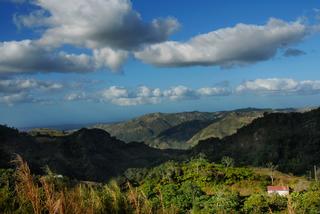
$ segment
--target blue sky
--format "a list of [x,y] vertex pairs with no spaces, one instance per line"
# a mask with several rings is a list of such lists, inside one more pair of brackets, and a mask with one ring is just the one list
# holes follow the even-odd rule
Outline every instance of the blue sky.
[[151,112],[214,111],[250,107],[268,107],[275,108],[319,106],[320,94],[319,53],[320,6],[318,1],[212,1],[206,0],[200,1],[190,0],[185,2],[164,0],[163,1],[95,0],[86,1],[64,0],[63,6],[57,0],[15,1],[6,0],[0,2],[0,50],[3,54],[0,58],[0,123],[18,127],[81,123],[107,122],[123,120]]

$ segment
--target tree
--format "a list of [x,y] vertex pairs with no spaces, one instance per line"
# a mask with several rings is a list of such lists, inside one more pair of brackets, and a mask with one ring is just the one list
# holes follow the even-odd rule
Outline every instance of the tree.
[[234,159],[228,156],[224,156],[221,161],[221,162],[224,166],[228,168],[229,167],[233,167],[234,165]]
[[268,162],[266,165],[266,166],[270,171],[269,175],[271,179],[272,185],[274,184],[274,173],[275,171],[278,167],[278,165],[274,165],[272,162]]
[[246,199],[244,203],[243,210],[246,213],[267,213],[269,210],[268,202],[267,200],[267,196],[264,194],[252,194],[251,196]]

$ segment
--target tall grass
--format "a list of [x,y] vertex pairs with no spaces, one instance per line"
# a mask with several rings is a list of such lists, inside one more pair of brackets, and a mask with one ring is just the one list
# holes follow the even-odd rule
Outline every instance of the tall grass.
[[166,209],[162,204],[160,209],[153,207],[151,203],[143,192],[137,188],[132,186],[128,181],[125,190],[121,190],[117,182],[113,180],[104,185],[100,184],[80,183],[74,186],[70,186],[66,184],[62,185],[58,185],[58,180],[59,178],[49,171],[48,175],[39,177],[33,176],[27,163],[19,154],[13,162],[16,164],[16,170],[15,175],[16,179],[15,190],[18,199],[19,209],[18,213],[28,213],[32,212],[36,214],[42,214],[46,213],[51,214],[97,214],[110,213],[120,214],[124,213],[141,214],[150,214],[154,213],[161,214],[177,213],[177,211],[173,209]]
[[17,165],[16,176],[17,181],[16,184],[16,191],[20,201],[21,205],[22,206],[29,203],[32,205],[33,210],[35,214],[41,214],[43,209],[41,201],[39,187],[37,183],[35,182],[33,177],[31,174],[28,164],[23,160],[21,156],[17,155],[16,159],[13,162]]

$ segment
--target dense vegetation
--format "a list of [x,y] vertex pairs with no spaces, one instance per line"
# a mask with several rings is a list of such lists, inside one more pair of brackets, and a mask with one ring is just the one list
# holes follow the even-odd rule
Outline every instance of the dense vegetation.
[[20,154],[27,160],[31,168],[36,174],[43,174],[42,166],[48,165],[53,170],[60,174],[73,178],[84,180],[99,181],[105,181],[112,177],[122,174],[125,170],[129,168],[154,166],[171,159],[180,158],[181,151],[161,150],[151,148],[142,143],[131,143],[127,144],[112,137],[105,131],[98,129],[82,129],[66,136],[56,137],[43,135],[35,136],[31,136],[25,133],[21,133],[14,129],[3,126],[0,126],[0,168],[10,167],[10,161],[15,154]]
[[213,138],[207,139],[201,142],[190,152],[192,156],[198,153],[205,153],[211,161],[219,160],[224,156],[229,156],[235,159],[237,165],[246,165],[261,166],[268,162],[272,162],[277,165],[281,171],[299,174],[308,174],[308,171],[312,170],[314,165],[320,164],[320,108],[304,113],[267,113],[262,117],[255,120],[250,124],[238,130],[236,134],[221,139]]
[[[266,194],[266,186],[271,183],[269,176],[259,173],[256,169],[243,167],[232,167],[232,160],[227,158],[220,164],[209,163],[205,158],[201,157],[179,163],[170,161],[152,169],[130,169],[121,177],[108,183],[78,182],[55,174],[48,169],[46,176],[33,176],[26,162],[19,157],[15,161],[17,170],[0,170],[0,213],[7,213],[80,213],[215,213],[320,213],[320,184],[308,182],[304,179],[286,175],[287,183],[292,189],[292,193],[287,197]],[[285,181],[279,176],[274,180],[279,184]],[[305,180],[303,188],[298,184]]]

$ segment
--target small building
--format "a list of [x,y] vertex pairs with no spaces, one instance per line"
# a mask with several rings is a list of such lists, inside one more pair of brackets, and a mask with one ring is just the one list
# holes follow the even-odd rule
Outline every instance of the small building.
[[289,195],[289,187],[287,186],[268,186],[267,189],[268,194],[277,194],[281,196],[285,196]]

